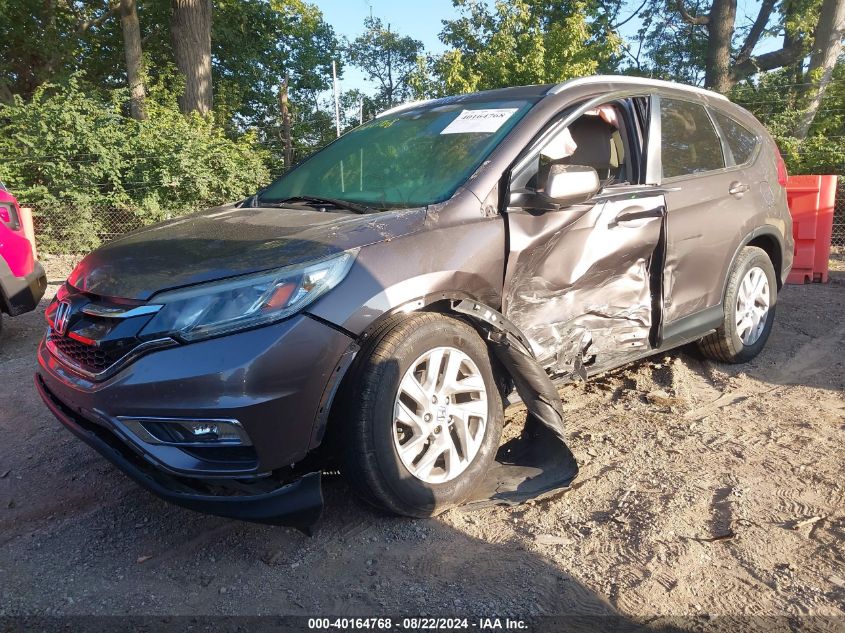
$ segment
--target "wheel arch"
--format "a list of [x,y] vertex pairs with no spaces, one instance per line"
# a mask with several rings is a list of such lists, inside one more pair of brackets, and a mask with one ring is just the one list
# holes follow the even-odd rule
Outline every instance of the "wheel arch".
[[[314,450],[322,443],[332,422],[336,417],[334,408],[339,402],[338,395],[352,377],[352,369],[361,351],[367,344],[388,322],[400,319],[406,315],[417,312],[434,312],[457,318],[472,327],[489,346],[491,342],[489,335],[491,327],[504,334],[511,334],[520,342],[527,341],[523,334],[494,308],[485,304],[464,291],[455,290],[432,293],[404,302],[381,314],[357,336],[337,363],[322,396],[313,428],[309,450]],[[510,371],[503,365],[491,350],[490,356],[493,373],[503,399],[513,391],[514,381]],[[473,317],[469,312],[476,312],[479,316]],[[458,309],[458,306],[471,306],[465,309]]]
[[758,235],[746,243],[745,246],[754,246],[760,248],[766,252],[775,270],[778,291],[782,288],[783,284],[782,275],[783,259],[782,246],[778,238],[775,234],[766,232]]
[[775,270],[778,291],[783,287],[782,273],[783,269],[783,243],[782,238],[776,227],[769,225],[764,225],[747,234],[735,250],[725,276],[721,295],[723,306],[725,299],[729,276],[743,248],[750,246],[758,247],[766,252]]

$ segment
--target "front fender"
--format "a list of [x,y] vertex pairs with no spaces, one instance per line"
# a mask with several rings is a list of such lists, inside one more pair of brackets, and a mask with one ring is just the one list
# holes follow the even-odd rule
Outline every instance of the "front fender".
[[494,307],[501,306],[504,274],[504,241],[501,222],[495,219],[487,219],[463,226],[454,226],[432,230],[364,248],[360,251],[352,268],[343,282],[307,309],[308,313],[357,337],[384,315],[421,298],[439,295],[444,299],[458,292]]

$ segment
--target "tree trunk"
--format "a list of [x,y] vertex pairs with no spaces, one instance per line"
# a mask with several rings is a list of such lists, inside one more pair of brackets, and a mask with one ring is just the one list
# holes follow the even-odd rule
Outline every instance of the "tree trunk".
[[279,97],[282,123],[282,127],[284,147],[284,164],[285,170],[289,170],[292,166],[293,158],[291,124],[288,99],[288,74],[286,73],[284,79],[279,88]]
[[731,74],[731,43],[735,25],[737,4],[735,0],[714,0],[712,6],[707,24],[708,32],[708,43],[706,56],[705,79],[705,86],[720,93],[726,93],[733,85]]
[[0,79],[0,103],[8,104],[12,104],[14,101],[14,96],[11,90],[7,84]]
[[[804,69],[803,67],[805,55],[800,54],[804,47],[804,43],[800,34],[794,33],[792,30],[785,28],[784,34],[783,45],[784,49],[791,49],[796,51],[796,59],[785,67],[787,75],[795,84],[799,84],[803,82]],[[785,0],[783,5],[784,19],[784,24],[793,24],[800,21],[802,8],[797,0]],[[789,91],[788,106],[794,106],[795,95],[798,91]]]
[[145,92],[142,51],[141,36],[136,4],[135,0],[120,0],[120,15],[123,37],[127,76],[130,93],[130,114],[133,119],[140,121],[147,119],[145,108],[146,90]]
[[845,36],[845,0],[823,0],[818,23],[814,33],[814,40],[807,77],[809,84],[806,88],[805,95],[808,100],[807,106],[796,125],[795,136],[800,139],[806,138],[833,74],[834,68],[842,48],[842,41]]
[[392,108],[394,105],[393,97],[394,93],[394,88],[392,74],[391,44],[390,37],[390,24],[388,24],[387,29],[388,36],[387,59],[387,88],[388,108]]
[[199,112],[204,115],[210,112],[212,105],[211,42],[212,8],[211,0],[171,0],[172,9],[171,26],[171,41],[177,67],[185,79],[185,92],[179,99],[180,109],[183,113]]

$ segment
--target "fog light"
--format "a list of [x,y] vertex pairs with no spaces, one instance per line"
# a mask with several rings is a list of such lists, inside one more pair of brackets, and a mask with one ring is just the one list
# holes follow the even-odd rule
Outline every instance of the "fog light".
[[128,430],[145,443],[172,446],[252,446],[251,441],[238,420],[231,419],[192,419],[170,418],[136,417],[118,416],[118,420]]
[[219,439],[219,432],[217,424],[201,423],[192,423],[190,426],[190,431],[194,438],[204,441],[215,441]]

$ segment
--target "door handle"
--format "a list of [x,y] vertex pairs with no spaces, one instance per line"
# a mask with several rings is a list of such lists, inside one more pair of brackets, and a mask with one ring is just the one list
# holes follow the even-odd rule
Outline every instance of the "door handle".
[[742,183],[738,181],[735,181],[730,184],[729,189],[729,194],[739,197],[750,189],[749,185]]
[[661,206],[645,209],[644,208],[635,206],[624,209],[615,217],[615,223],[627,222],[650,218],[662,218],[666,212],[665,206]]

